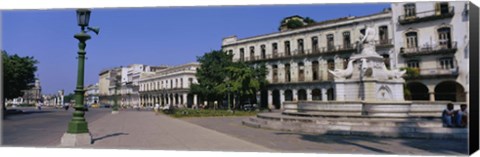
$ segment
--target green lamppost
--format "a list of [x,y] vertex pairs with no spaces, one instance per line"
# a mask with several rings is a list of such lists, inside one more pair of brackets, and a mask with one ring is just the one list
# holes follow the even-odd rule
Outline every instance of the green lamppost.
[[92,31],[98,35],[100,29],[88,27],[90,15],[91,11],[87,9],[79,9],[76,11],[78,24],[81,28],[81,32],[74,35],[74,39],[75,38],[79,40],[78,60],[77,83],[75,91],[75,101],[73,117],[71,121],[69,122],[67,132],[62,138],[61,143],[62,146],[75,146],[79,145],[90,144],[91,138],[89,134],[88,125],[86,120],[84,116],[85,115],[84,100],[84,92],[85,94],[84,85],[84,69],[86,50],[85,52],[86,45],[86,41],[92,37],[86,33],[89,31]]

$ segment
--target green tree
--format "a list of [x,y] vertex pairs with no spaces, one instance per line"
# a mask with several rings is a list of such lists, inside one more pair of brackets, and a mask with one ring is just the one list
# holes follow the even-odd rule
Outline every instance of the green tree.
[[[246,98],[255,98],[255,93],[267,85],[266,76],[267,72],[264,65],[250,66],[243,62],[232,62],[232,55],[226,53],[221,51],[213,51],[197,58],[198,62],[201,63],[201,67],[197,71],[196,76],[199,83],[192,85],[191,89],[192,93],[195,93],[206,99],[210,104],[214,101],[222,102],[228,93],[234,93],[242,100]],[[215,109],[218,106],[214,106]],[[230,89],[227,87],[230,86]]]
[[66,95],[64,95],[64,102],[69,103],[73,100],[74,100],[75,96],[75,94],[74,93],[70,93]]
[[284,24],[288,29],[293,29],[298,28],[315,23],[317,23],[312,18],[308,17],[303,18],[302,16],[303,19],[299,18],[290,18],[292,19],[287,18],[283,19],[280,23],[279,31]]
[[[10,56],[6,51],[2,50],[3,70],[3,75],[4,79],[3,86],[4,86],[3,91],[3,99],[11,99],[16,98],[23,95],[22,89],[23,90],[29,89],[29,84],[34,83],[35,79],[35,73],[37,70],[36,64],[39,62],[31,56],[21,57],[16,54]],[[6,111],[5,105],[5,101],[4,103],[3,110]]]

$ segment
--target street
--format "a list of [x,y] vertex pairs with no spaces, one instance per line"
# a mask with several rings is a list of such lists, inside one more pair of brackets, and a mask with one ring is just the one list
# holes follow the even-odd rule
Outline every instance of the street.
[[[74,109],[70,108],[69,110],[49,108],[44,107],[40,111],[35,108],[32,107],[28,108],[18,108],[24,111],[19,114],[10,115],[2,122],[2,145],[9,146],[26,146],[49,147],[58,145],[62,136],[66,131],[68,123],[71,120]],[[110,113],[111,109],[90,109],[85,115],[88,122],[90,123]]]
[[[91,109],[86,114],[86,118],[89,123],[89,129],[93,140],[92,144],[81,146],[83,148],[102,148],[174,150],[223,151],[270,152],[339,153],[386,154],[409,154],[436,155],[440,154],[457,155],[464,155],[467,151],[467,140],[416,139],[382,138],[347,136],[321,135],[298,133],[252,128],[242,125],[241,120],[249,117],[216,117],[194,118],[173,118],[163,114],[156,114],[150,111],[121,110],[119,114],[110,114],[111,109]],[[59,145],[60,139],[65,131],[72,114],[73,110],[51,109],[47,108],[40,111],[30,108],[22,114],[12,115],[3,121],[3,145],[14,146],[55,147]]]

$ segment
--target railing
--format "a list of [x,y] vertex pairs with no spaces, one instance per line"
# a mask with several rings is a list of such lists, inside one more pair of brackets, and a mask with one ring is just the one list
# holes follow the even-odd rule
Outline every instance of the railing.
[[410,76],[406,75],[405,77],[409,79],[422,78],[429,78],[448,77],[454,77],[458,76],[459,72],[459,70],[458,66],[454,66],[453,68],[422,68],[418,69],[419,71],[419,75],[417,76]]
[[383,40],[378,40],[374,41],[375,45],[378,46],[393,46],[392,41],[392,39],[381,39]]
[[398,18],[399,23],[403,25],[403,24],[407,24],[424,21],[434,20],[444,18],[448,18],[453,17],[454,13],[454,8],[453,6],[449,6],[447,12],[442,12],[441,9],[437,10],[432,10],[423,12],[419,12],[414,15],[415,16],[400,15]]
[[[288,54],[284,52],[279,52],[278,50],[274,51],[272,51],[272,54],[267,54],[264,56],[258,55],[254,56],[244,57],[243,60],[240,57],[239,61],[249,62],[253,61],[257,61],[273,59],[281,59],[293,57],[303,57],[313,55],[323,54],[327,54],[341,52],[355,52],[357,49],[357,43],[350,43],[352,44],[338,45],[337,45],[329,47],[312,47],[312,49],[300,49],[290,50],[290,54]],[[392,39],[384,39],[386,40],[381,40],[375,41],[375,45],[378,46],[386,46],[393,45],[392,43]]]
[[400,52],[404,57],[420,55],[436,54],[443,53],[455,53],[457,49],[457,42],[451,42],[449,46],[449,44],[441,44],[437,43],[436,45],[432,45],[427,43],[425,44],[421,47],[406,48],[402,47],[400,50]]

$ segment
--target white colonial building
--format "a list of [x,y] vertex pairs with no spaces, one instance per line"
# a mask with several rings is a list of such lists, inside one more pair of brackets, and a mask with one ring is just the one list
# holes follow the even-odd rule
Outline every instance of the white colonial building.
[[468,95],[469,51],[468,46],[469,38],[468,1],[449,2],[425,2],[403,3],[392,3],[392,18],[394,31],[395,51],[398,55],[398,67],[409,67],[418,73],[414,76],[406,76],[407,86],[411,93],[411,99],[416,100],[447,100],[461,102],[468,102]]
[[98,83],[96,83],[94,84],[88,85],[85,89],[85,104],[89,105],[96,104],[99,102],[99,87]]
[[[281,109],[284,101],[313,100],[322,101],[337,100],[338,96],[334,95],[333,77],[327,70],[341,69],[345,68],[352,54],[358,53],[357,41],[363,36],[365,25],[373,26],[375,30],[376,50],[384,59],[387,68],[400,68],[411,67],[409,71],[419,71],[418,76],[410,74],[404,77],[407,81],[407,88],[411,93],[411,99],[431,101],[444,100],[465,102],[468,95],[468,13],[468,2],[421,2],[417,3],[393,3],[389,9],[385,9],[378,13],[359,17],[353,16],[318,22],[294,29],[283,29],[279,32],[244,38],[238,38],[234,36],[224,38],[222,44],[223,51],[233,54],[233,60],[237,62],[246,62],[254,65],[265,64],[268,69],[267,79],[269,84],[266,90],[259,93],[262,107]],[[288,18],[302,18],[296,15]]]
[[132,64],[125,67],[122,66],[108,69],[102,70],[99,75],[99,82],[98,86],[99,98],[100,104],[114,105],[114,99],[116,99],[118,104],[123,107],[131,107],[139,105],[140,101],[139,90],[139,86],[138,82],[140,77],[143,73],[153,72],[168,68],[167,66],[151,66],[140,64]]
[[192,105],[198,104],[197,95],[190,94],[190,88],[191,84],[197,83],[196,75],[196,70],[200,67],[199,63],[194,62],[161,70],[155,72],[143,73],[138,81],[140,89],[139,88],[140,96],[140,102],[141,106],[146,107],[151,107],[157,104],[164,106],[165,105],[173,105],[177,107],[192,107]]
[[284,29],[280,32],[240,39],[235,36],[224,38],[222,44],[223,51],[233,54],[233,61],[242,61],[256,65],[259,64],[265,64],[268,69],[268,74],[267,79],[269,83],[267,90],[260,93],[261,97],[261,105],[265,107],[281,109],[284,101],[311,100],[317,100],[321,101],[336,100],[334,93],[333,76],[328,73],[328,70],[341,69],[345,68],[349,59],[352,54],[358,53],[357,41],[362,37],[366,25],[372,26],[376,29],[377,33],[375,37],[376,43],[376,48],[379,54],[383,56],[388,67],[392,64],[390,58],[394,56],[392,38],[393,31],[391,17],[391,11],[386,9],[378,13],[366,16],[357,17],[353,16],[331,20],[319,22],[296,29]]

